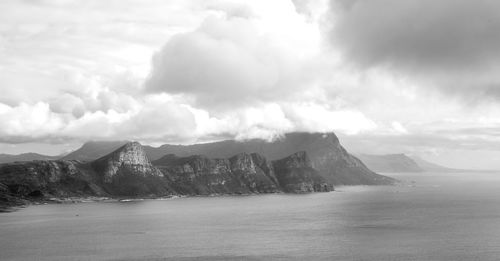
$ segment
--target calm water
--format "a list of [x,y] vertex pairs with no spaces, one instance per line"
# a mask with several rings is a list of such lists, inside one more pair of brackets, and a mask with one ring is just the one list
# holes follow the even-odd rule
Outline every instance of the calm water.
[[446,174],[424,173],[392,175],[402,180],[416,182],[414,186],[374,187],[343,187],[338,192],[301,195],[272,195],[202,198],[186,198],[167,200],[150,200],[138,202],[90,203],[33,206],[10,213],[0,213],[0,260],[227,260],[479,260],[500,260],[500,173],[456,173]]

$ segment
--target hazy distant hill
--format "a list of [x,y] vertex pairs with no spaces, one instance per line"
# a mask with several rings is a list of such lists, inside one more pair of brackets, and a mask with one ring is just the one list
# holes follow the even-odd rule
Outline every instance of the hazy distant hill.
[[416,156],[412,156],[412,158],[423,170],[428,171],[446,171],[451,172],[456,171],[460,171],[459,169],[455,169],[442,166],[425,160],[421,158]]
[[380,172],[412,172],[435,171],[459,171],[456,169],[448,168],[422,159],[416,156],[410,157],[404,154],[391,154],[379,155],[361,154],[357,155],[365,164],[369,168],[375,171]]
[[127,141],[90,141],[83,144],[82,147],[72,152],[61,158],[61,160],[72,160],[87,161],[91,161],[106,155],[114,151],[127,143]]
[[0,154],[0,163],[5,163],[19,161],[23,161],[44,160],[50,160],[59,158],[59,156],[50,156],[34,153],[25,153],[16,155],[6,154]]
[[367,167],[377,172],[421,172],[425,170],[412,159],[404,154],[397,154],[377,155],[361,154],[357,157],[364,162]]

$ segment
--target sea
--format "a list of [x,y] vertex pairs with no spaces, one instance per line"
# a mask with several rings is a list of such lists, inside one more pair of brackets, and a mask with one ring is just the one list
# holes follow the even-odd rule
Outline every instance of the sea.
[[210,260],[368,260],[394,261],[407,260],[450,260],[454,261],[491,260],[500,260],[500,172],[470,172],[436,173],[386,174],[403,181],[397,186],[365,186],[337,187],[335,192],[293,195],[287,194],[177,198],[158,200],[135,200],[66,204],[32,205],[9,213],[0,213],[0,261],[56,260],[111,260],[115,261],[146,260]]

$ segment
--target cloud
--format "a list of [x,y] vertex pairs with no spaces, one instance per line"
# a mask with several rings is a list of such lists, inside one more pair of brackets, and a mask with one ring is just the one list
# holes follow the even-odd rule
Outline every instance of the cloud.
[[[315,66],[310,62],[318,50],[317,41],[318,33],[315,26],[304,21],[300,15],[296,13],[292,3],[279,6],[284,10],[288,24],[275,20],[275,17],[259,16],[242,17],[230,14],[226,15],[209,17],[194,31],[173,36],[153,58],[152,69],[145,89],[150,93],[159,93],[163,92],[177,94],[181,93],[192,96],[199,106],[212,109],[240,104],[249,105],[253,103],[286,98],[309,88],[313,79],[310,67]],[[294,25],[296,32],[289,31]]]
[[414,0],[358,0],[354,1],[332,0],[329,14],[330,28],[328,35],[331,44],[343,55],[346,62],[350,61],[363,70],[367,68],[381,67],[419,82],[420,85],[439,89],[448,94],[457,94],[467,98],[484,98],[490,96],[500,98],[500,62],[500,36],[497,32],[500,28],[500,17],[498,13],[500,2],[492,0],[469,1],[465,0],[426,1]]

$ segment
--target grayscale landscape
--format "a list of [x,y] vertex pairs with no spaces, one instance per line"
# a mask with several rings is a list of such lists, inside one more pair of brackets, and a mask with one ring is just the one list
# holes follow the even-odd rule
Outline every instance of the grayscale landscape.
[[432,1],[410,0],[172,0],[122,1],[76,0],[0,0],[0,261],[101,260],[105,261],[334,260],[372,261],[407,260],[497,261],[500,254],[500,70],[500,2],[489,0],[450,0]]

